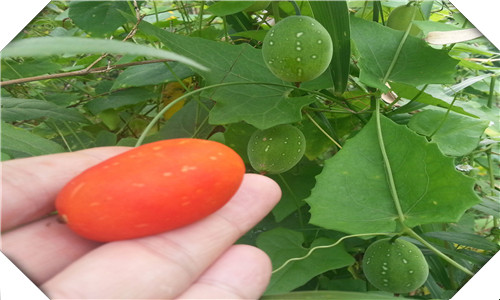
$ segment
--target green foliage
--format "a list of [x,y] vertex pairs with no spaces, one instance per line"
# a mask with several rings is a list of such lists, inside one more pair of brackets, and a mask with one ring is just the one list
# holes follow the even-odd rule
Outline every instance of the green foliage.
[[349,73],[351,49],[350,32],[350,23],[347,2],[343,1],[312,1],[310,4],[314,14],[314,16],[326,29],[331,36],[333,47],[332,59],[330,63],[329,69],[332,76],[334,87],[334,92],[339,95],[343,94],[347,87]]
[[98,1],[94,2],[82,1],[71,1],[69,7],[68,17],[80,28],[97,36],[113,33],[118,27],[126,22],[126,18],[122,16],[122,12],[130,12],[129,6],[126,2],[118,1]]
[[[275,294],[289,291],[302,285],[315,276],[327,271],[351,265],[355,260],[340,246],[331,249],[321,250],[317,251],[306,259],[291,263],[284,269],[276,273],[271,280],[267,290],[267,294]],[[303,247],[304,239],[303,234],[289,229],[281,228],[277,228],[261,234],[257,239],[257,246],[263,250],[270,256],[275,268],[279,266],[288,259],[302,256],[308,252],[308,249]],[[325,238],[318,238],[310,243],[311,247],[322,245],[331,244],[333,240]]]
[[[413,27],[421,31],[418,37],[412,36],[409,27],[397,30],[387,27],[387,16],[403,3],[396,1],[273,1],[265,8],[252,8],[255,1],[149,1],[86,1],[52,2],[1,52],[2,160],[106,146],[127,145],[180,137],[211,139],[225,143],[242,156],[249,172],[255,172],[251,166],[247,149],[250,137],[256,131],[291,124],[302,132],[307,145],[302,159],[284,173],[268,175],[281,186],[283,197],[270,214],[239,241],[260,247],[270,255],[275,271],[264,299],[394,299],[393,295],[379,290],[368,283],[363,273],[362,257],[376,236],[399,236],[421,248],[431,269],[425,286],[398,298],[448,299],[499,250],[500,194],[498,187],[500,152],[499,98],[500,52],[484,38],[447,45],[428,45],[424,38],[431,32],[472,27],[467,20],[446,1],[412,1],[422,12],[425,20],[413,21]],[[298,85],[278,79],[268,68],[262,56],[262,41],[275,23],[298,13],[316,19],[328,32],[334,45],[329,69],[316,79]],[[173,82],[178,88],[167,88]]]
[[[397,197],[393,194],[386,173],[387,166],[384,162],[377,134],[377,127],[374,116],[370,121],[355,137],[350,139],[338,153],[326,162],[321,174],[316,177],[317,182],[310,197],[306,200],[311,206],[311,223],[324,227],[350,233],[393,232],[397,230],[399,220],[409,227],[436,222],[457,222],[465,210],[479,201],[473,190],[474,180],[461,174],[455,170],[452,159],[444,156],[435,144],[427,142],[425,138],[417,135],[404,126],[395,124],[386,118],[382,118],[381,130],[384,136],[384,142],[394,178]],[[405,219],[400,220],[396,205],[400,206]],[[360,164],[364,168],[357,168]]]
[[[367,21],[353,17],[351,21],[352,29],[351,34],[360,56],[359,64],[360,70],[360,80],[366,84],[387,92],[388,88],[383,84],[388,80],[417,86],[422,84],[437,83],[454,83],[453,76],[457,62],[449,56],[446,50],[432,48],[419,38],[408,36],[403,40],[404,32],[394,30],[376,23]],[[396,53],[401,45],[400,54]]]
[[455,114],[447,114],[443,111],[431,110],[427,110],[415,115],[408,124],[409,128],[420,134],[424,135],[436,143],[442,152],[447,155],[454,156],[464,156],[470,153],[477,148],[482,134],[488,126],[489,121],[462,116]]

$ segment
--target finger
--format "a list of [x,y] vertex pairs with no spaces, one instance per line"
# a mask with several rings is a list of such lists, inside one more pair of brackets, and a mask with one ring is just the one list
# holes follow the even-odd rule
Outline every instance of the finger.
[[106,244],[87,254],[43,285],[42,289],[50,296],[56,298],[173,298],[188,288],[190,284],[240,237],[262,219],[278,201],[281,195],[278,185],[269,178],[254,174],[246,174],[242,185],[231,201],[218,211],[204,219],[185,227],[155,236]]
[[59,190],[71,179],[86,169],[110,157],[119,154],[131,148],[126,147],[105,147],[101,148],[95,148],[69,153],[61,153],[36,157],[11,160],[2,163],[3,174],[2,183],[3,188],[2,195],[2,216],[1,220],[2,232],[28,222],[38,219],[54,211],[54,201]]
[[190,288],[178,297],[180,299],[258,299],[264,292],[269,282],[271,276],[272,266],[269,258],[264,252],[257,248],[246,245],[234,245],[206,271],[198,279]]
[[62,224],[56,220],[56,216],[45,218],[21,227],[2,235],[2,252],[32,281],[38,285],[46,281],[61,271],[67,266],[88,252],[102,244],[97,242],[85,239],[75,234],[66,225]]

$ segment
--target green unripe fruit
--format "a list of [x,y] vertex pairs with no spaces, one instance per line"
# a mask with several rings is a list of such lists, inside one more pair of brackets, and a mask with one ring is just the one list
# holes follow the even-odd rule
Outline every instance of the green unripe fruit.
[[[422,12],[418,6],[410,6],[404,5],[394,8],[396,9],[392,10],[388,17],[386,25],[391,28],[397,30],[406,31],[408,27],[412,21],[412,16],[415,21],[426,20]],[[410,31],[410,35],[414,36],[418,36],[421,32],[421,31],[416,25],[412,25]]]
[[369,282],[376,287],[381,290],[393,293],[407,293],[415,290],[423,285],[428,277],[429,269],[428,265],[420,249],[413,244],[407,241],[399,239],[392,241],[388,238],[379,240],[373,243],[367,248],[362,262],[364,274]]
[[268,129],[255,131],[249,139],[247,152],[251,166],[257,171],[263,174],[277,174],[285,172],[289,170],[297,164],[304,155],[306,146],[305,138],[302,132],[297,128],[291,125],[279,125]]
[[322,74],[328,67],[332,58],[333,48],[331,38],[326,29],[317,21],[311,17],[303,16],[291,16],[282,20],[272,27],[266,35],[263,42],[262,50],[264,61],[272,73],[279,78],[285,81],[294,82],[305,82],[316,78]]

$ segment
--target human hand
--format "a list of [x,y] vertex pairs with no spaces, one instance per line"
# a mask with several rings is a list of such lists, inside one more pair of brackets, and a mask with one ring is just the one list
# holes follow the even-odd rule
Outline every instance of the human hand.
[[54,210],[54,200],[59,190],[72,178],[88,167],[129,149],[124,147],[92,148],[82,151],[7,161],[2,164],[3,172],[2,231],[9,230],[3,236],[2,252],[17,265],[20,269],[52,299],[97,298],[133,299],[212,298],[250,299],[260,297],[268,284],[271,272],[270,260],[260,249],[246,245],[233,245],[235,241],[263,218],[279,200],[281,193],[276,183],[266,177],[254,174],[246,174],[238,192],[224,207],[204,219],[190,225],[157,235],[130,240],[102,243],[87,240],[75,234],[66,226],[57,222],[57,216],[46,216]]

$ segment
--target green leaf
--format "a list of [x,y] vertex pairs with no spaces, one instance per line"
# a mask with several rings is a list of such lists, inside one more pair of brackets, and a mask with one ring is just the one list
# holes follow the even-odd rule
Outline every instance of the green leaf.
[[231,34],[232,37],[243,37],[253,39],[259,41],[263,41],[267,32],[268,31],[262,30],[249,30],[245,31],[234,33]]
[[[421,93],[420,90],[413,86],[401,83],[393,82],[390,84],[393,92],[399,97],[410,100],[415,99],[414,101],[424,104],[430,105],[447,109],[450,109],[455,112],[472,117],[476,117],[475,115],[470,113],[466,111],[461,107],[457,106],[453,106],[445,100],[438,98],[427,93],[425,91]],[[414,110],[410,107],[402,106],[393,112],[401,113],[410,112]]]
[[[114,90],[129,87],[136,87],[159,84],[178,80],[170,70],[164,63],[155,63],[151,64],[133,66],[126,69],[116,78],[111,89]],[[192,70],[188,68],[184,65],[179,63],[174,62],[170,64],[173,71],[180,79],[183,79],[194,74]]]
[[244,122],[240,122],[238,123],[234,123],[227,126],[225,132],[224,131],[225,144],[231,148],[241,156],[245,163],[249,163],[247,148],[248,150],[248,143],[251,136],[256,130],[255,127]]
[[459,30],[462,28],[453,25],[439,22],[423,20],[413,20],[412,24],[415,24],[418,28],[422,30],[424,36],[426,36],[429,32],[436,31],[448,31]]
[[198,138],[207,139],[214,126],[208,125],[208,113],[207,108],[210,108],[212,104],[207,101],[201,102],[190,100],[164,124],[157,135],[162,139],[183,138]]
[[207,11],[217,16],[224,16],[236,13],[244,10],[248,8],[253,5],[254,1],[218,1],[220,2],[215,2],[212,6],[211,4],[207,10]]
[[447,241],[451,243],[461,245],[489,251],[495,251],[495,252],[499,250],[499,246],[483,237],[479,235],[472,233],[448,232],[428,232],[423,234],[425,236],[435,238],[442,240]]
[[[170,33],[143,22],[139,27],[142,32],[160,39],[167,47],[176,52],[182,53],[186,56],[200,62],[209,68],[211,72],[199,71],[206,80],[206,85],[230,82],[263,83],[271,83],[289,85],[274,76],[265,65],[262,57],[261,50],[255,49],[247,44],[239,45],[234,45],[197,38],[187,37]],[[286,87],[252,84],[245,84],[218,88],[205,94],[217,103],[210,113],[210,124],[229,124],[244,121],[260,129],[265,129],[276,125],[297,122],[302,119],[301,108],[315,100],[312,96],[290,97],[289,94],[293,87]]]
[[64,152],[64,148],[58,144],[52,141],[31,133],[24,129],[19,128],[4,122],[1,122],[2,141],[1,148],[2,152],[9,155],[12,158],[32,156],[37,156],[55,153]]
[[449,56],[447,51],[434,49],[421,40],[412,36],[408,36],[402,47],[399,55],[392,66],[393,61],[404,34],[404,32],[394,30],[377,23],[363,20],[352,16],[351,21],[351,36],[360,54],[360,59],[358,65],[360,68],[360,79],[363,83],[380,89],[385,92],[388,90],[383,79],[387,77],[388,81],[395,81],[415,86],[423,84],[436,83],[454,83],[455,67],[459,61],[453,59]]
[[306,203],[303,201],[310,195],[310,191],[314,186],[315,182],[314,177],[322,170],[318,165],[307,160],[303,160],[298,166],[293,169],[278,176],[269,176],[273,179],[280,185],[282,192],[282,196],[277,205],[273,208],[272,213],[277,223],[282,221],[291,214],[295,212]]
[[330,300],[334,299],[345,300],[385,300],[410,299],[399,296],[401,295],[395,296],[389,293],[383,292],[368,292],[364,293],[358,292],[336,291],[323,291],[301,291],[284,294],[272,295],[265,295],[260,299],[265,300]]
[[313,11],[315,19],[319,21],[325,28],[331,36],[333,45],[333,54],[329,69],[332,75],[336,95],[337,94],[343,94],[347,87],[349,73],[351,49],[350,32],[350,24],[348,7],[346,1],[310,1],[309,3]]
[[[304,284],[312,278],[326,271],[352,265],[355,259],[340,245],[330,248],[316,250],[310,256],[305,259],[291,262],[283,269],[273,274],[271,281],[266,291],[266,294],[274,294],[288,292]],[[260,234],[257,240],[257,246],[269,255],[273,264],[273,269],[279,267],[286,261],[291,258],[301,257],[307,254],[309,249],[303,247],[304,237],[302,233],[283,228],[277,228]],[[312,242],[311,248],[316,246],[333,244],[335,240],[324,238],[318,238]]]
[[466,155],[473,151],[478,145],[482,134],[488,126],[489,121],[478,119],[468,117],[452,113],[447,115],[446,111],[434,110],[426,110],[414,115],[408,124],[409,128],[420,134],[430,137],[432,141],[436,143],[442,152],[447,155],[454,156],[461,156]]
[[131,89],[121,90],[111,94],[110,96],[100,97],[86,103],[85,107],[89,109],[93,114],[97,114],[105,110],[110,109],[122,108],[123,107],[138,104],[157,97],[157,94],[149,90],[142,88],[129,88]]
[[88,120],[76,110],[63,107],[46,101],[34,99],[22,99],[7,97],[2,97],[2,106],[1,115],[4,122],[11,122],[37,119],[49,117],[59,120],[71,121],[83,123],[88,123]]
[[81,29],[99,36],[114,32],[122,24],[126,23],[127,19],[123,17],[119,11],[128,12],[130,13],[130,9],[126,1],[71,1],[69,4],[69,18]]
[[172,52],[155,48],[148,46],[114,40],[97,39],[73,37],[37,37],[14,41],[6,46],[1,52],[2,58],[17,57],[44,57],[54,55],[100,54],[107,53],[141,56],[168,59],[178,61],[194,68],[207,71],[205,67],[190,59]]
[[1,66],[1,73],[2,79],[16,79],[21,78],[41,75],[48,74],[61,70],[61,65],[58,64],[46,59],[35,59],[27,58],[22,61],[22,63],[11,60],[6,61],[2,61]]
[[[326,161],[323,171],[316,178],[317,182],[306,202],[310,203],[311,223],[326,228],[354,234],[360,233],[393,232],[397,230],[398,213],[389,187],[382,155],[377,135],[377,126],[374,116],[357,135],[346,142],[342,150]],[[466,209],[480,201],[473,190],[474,180],[456,171],[453,159],[442,154],[435,143],[430,143],[423,137],[416,134],[405,126],[399,125],[382,116],[381,121],[381,129],[388,158],[391,165],[395,186],[406,226],[411,227],[423,224],[458,221]]]

